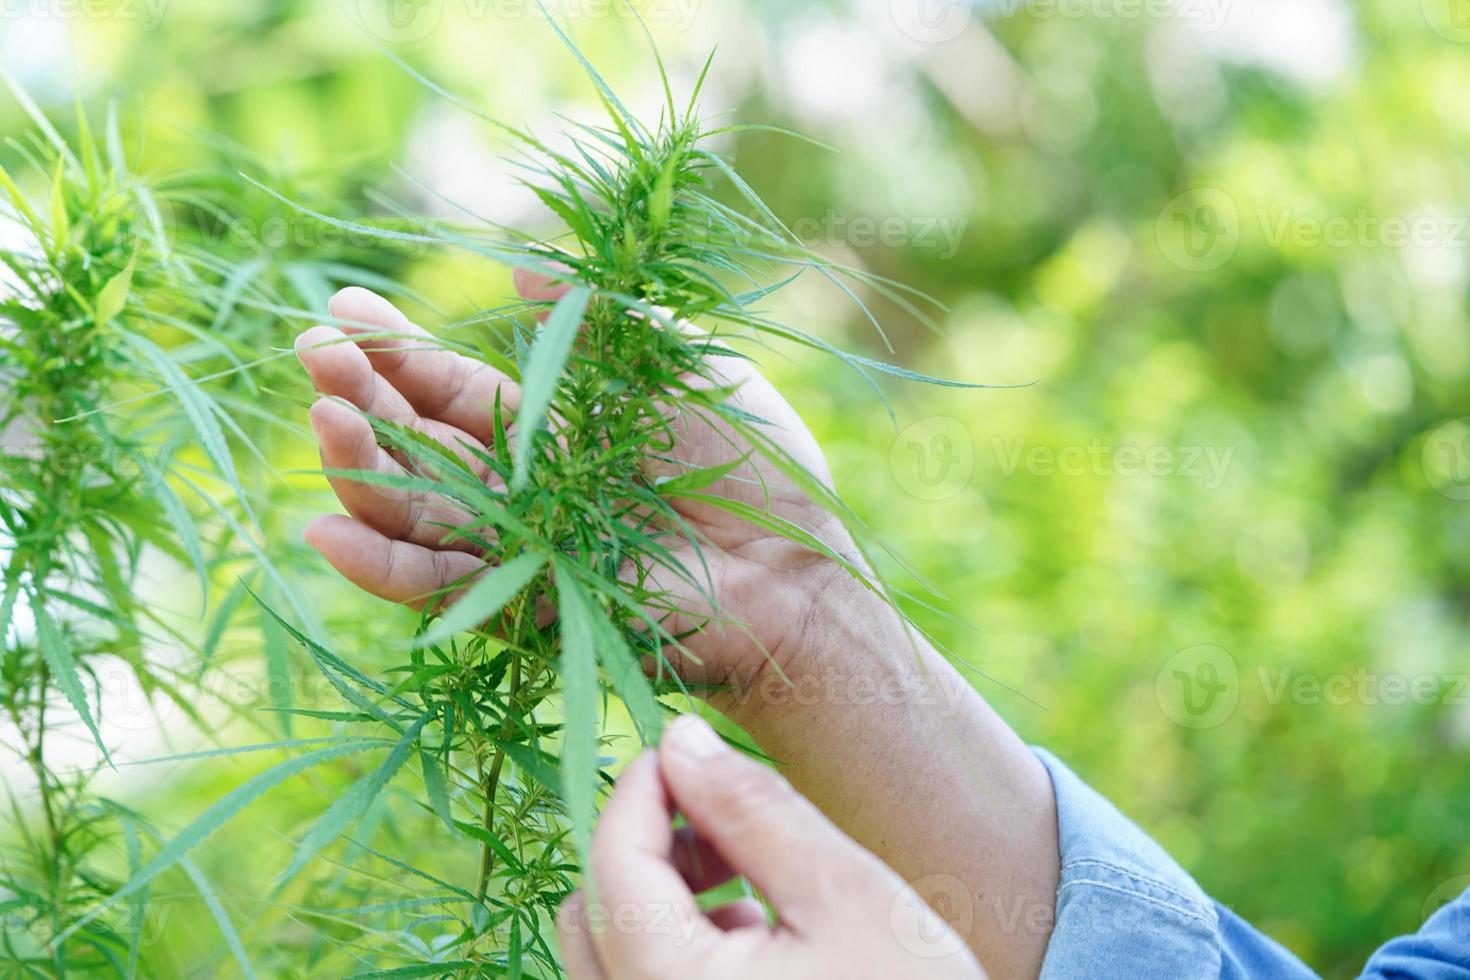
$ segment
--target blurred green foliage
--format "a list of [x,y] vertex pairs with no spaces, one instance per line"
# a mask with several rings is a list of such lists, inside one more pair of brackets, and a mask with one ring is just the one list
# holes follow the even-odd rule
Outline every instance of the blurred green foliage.
[[[1208,890],[1330,976],[1351,976],[1380,939],[1414,928],[1470,863],[1470,650],[1470,429],[1470,335],[1465,314],[1470,236],[1470,38],[1452,3],[1337,2],[1192,4],[1173,19],[1116,15],[1130,4],[1055,5],[994,0],[928,23],[909,22],[886,3],[807,4],[650,0],[641,4],[678,76],[691,79],[711,45],[721,44],[707,107],[808,132],[837,151],[755,132],[730,145],[744,174],[799,233],[848,260],[929,291],[951,307],[941,336],[878,302],[894,353],[829,289],[798,283],[779,311],[814,330],[929,373],[1028,387],[979,393],[891,387],[897,427],[854,376],[818,358],[776,351],[765,362],[828,447],[841,490],[945,595],[939,605],[974,628],[927,616],[936,636],[976,671],[977,685],[1026,737],[1057,752],[1164,843]],[[358,201],[366,185],[425,209],[446,208],[425,186],[477,213],[529,228],[545,218],[516,190],[497,135],[435,99],[382,56],[381,44],[496,116],[551,134],[556,113],[591,117],[589,89],[527,4],[470,0],[205,3],[133,1],[104,16],[23,15],[0,22],[0,59],[49,104],[117,97],[145,121],[132,137],[154,172],[218,163],[234,141],[292,185]],[[248,941],[270,929],[283,975],[308,975],[309,918],[287,909],[267,923],[255,898],[289,859],[290,843],[353,772],[278,793],[199,852]],[[550,4],[630,103],[649,106],[657,79],[631,24],[602,3]],[[382,265],[429,298],[412,310],[430,328],[509,295],[505,272],[428,254]],[[120,794],[174,828],[249,773],[236,762],[123,779]],[[346,585],[301,571],[327,631],[373,658],[373,637],[408,635]],[[207,931],[181,928],[184,905],[157,932],[180,974],[213,953]],[[322,504],[319,482],[291,476],[275,520],[288,527]],[[264,210],[253,227],[265,248],[314,249],[319,227],[287,224],[276,238]],[[281,435],[277,470],[314,466],[308,439]],[[415,836],[387,811],[376,817],[379,849],[414,846]],[[245,671],[260,658],[254,633],[226,641]],[[0,98],[0,133],[20,127],[18,108]],[[260,344],[288,347],[291,324]]]

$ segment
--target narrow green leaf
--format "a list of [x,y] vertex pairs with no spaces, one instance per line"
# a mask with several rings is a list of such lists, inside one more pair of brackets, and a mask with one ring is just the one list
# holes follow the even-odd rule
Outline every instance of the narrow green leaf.
[[519,917],[512,917],[511,928],[507,953],[507,961],[509,972],[509,980],[521,980],[522,974],[522,949],[521,926]]
[[557,559],[554,565],[562,629],[560,665],[565,717],[563,735],[561,779],[572,833],[583,867],[589,869],[588,887],[593,887],[590,878],[590,851],[592,827],[595,820],[599,715],[596,647],[590,613],[577,585],[575,572],[564,559]]
[[421,747],[420,760],[426,792],[435,812],[450,831],[454,831],[454,823],[446,778],[439,760]]
[[51,214],[52,253],[59,257],[70,239],[70,227],[65,197],[65,165],[63,160],[58,159],[51,189],[50,204]]
[[4,650],[14,612],[18,599],[20,588],[20,579],[18,574],[9,574],[7,579],[3,595],[0,599],[0,651]]
[[40,132],[44,134],[55,150],[66,160],[74,166],[79,166],[70,147],[57,131],[45,114],[20,84],[4,67],[0,65],[0,79],[10,91],[23,110]]
[[582,237],[589,237],[591,228],[583,214],[569,204],[562,196],[528,181],[523,181],[524,186],[528,187],[535,195],[575,233]]
[[277,892],[298,873],[324,847],[345,833],[365,814],[372,803],[402,767],[416,745],[423,727],[438,713],[436,709],[420,716],[401,737],[378,768],[360,779],[329,807],[301,840],[290,865],[280,878],[276,888]]
[[130,172],[122,144],[121,131],[117,101],[110,99],[104,124],[104,136],[108,157],[108,161],[116,176],[124,176]]
[[217,333],[222,330],[232,315],[241,297],[253,282],[270,267],[268,261],[262,257],[240,264],[233,269],[224,283],[216,302],[216,314],[210,329],[210,333]]
[[282,734],[288,738],[292,736],[291,711],[293,704],[290,648],[288,644],[288,636],[275,619],[268,615],[260,615],[258,619],[267,674],[268,696],[272,705],[280,714]]
[[234,584],[216,609],[200,648],[198,672],[202,675],[210,666],[224,634],[229,626],[234,614],[247,592],[245,579],[240,579]]
[[247,497],[237,475],[229,448],[215,413],[217,409],[203,393],[197,384],[184,373],[168,353],[150,340],[138,334],[129,334],[127,340],[159,373],[182,407],[202,446],[219,473],[229,484],[248,515],[251,511]]
[[88,192],[95,194],[100,187],[100,159],[96,142],[86,113],[83,107],[80,92],[74,98],[74,106],[77,129],[77,142],[85,170]]
[[558,797],[562,796],[562,782],[557,771],[555,759],[527,745],[497,740],[495,744],[498,750],[503,752],[516,766],[549,791]]
[[587,287],[579,286],[572,289],[558,301],[536,337],[522,379],[522,402],[517,418],[518,427],[512,490],[523,490],[529,479],[529,465],[533,440],[545,421],[556,385],[566,365],[591,294]]
[[416,640],[415,645],[422,648],[441,643],[458,633],[475,627],[494,616],[534,578],[546,564],[546,555],[534,552],[526,552],[498,567],[489,569],[476,579],[461,598],[438,618],[431,627]]
[[227,947],[239,965],[244,976],[250,980],[254,980],[256,974],[239,935],[208,879],[191,858],[185,856],[180,859],[180,865],[192,882],[223,935]]
[[195,847],[264,794],[302,772],[329,761],[382,745],[380,739],[354,739],[289,759],[251,778],[215,802],[167,844],[137,873],[119,888],[56,937],[52,942],[59,944],[94,920],[105,908],[134,894],[176,864]]
[[675,496],[686,492],[706,489],[728,476],[749,460],[750,453],[727,463],[693,470],[674,476],[659,479],[656,484],[660,493],[667,496]]
[[517,870],[523,869],[524,865],[503,841],[482,827],[468,822],[456,820],[455,825],[457,829],[474,839],[486,844],[506,867]]
[[94,314],[94,320],[98,327],[108,325],[124,308],[131,292],[137,257],[133,257],[123,270],[109,280],[98,294]]
[[31,230],[32,234],[40,241],[45,241],[42,237],[43,225],[20,190],[4,167],[0,165],[0,190],[4,190],[16,210]]
[[[427,463],[433,459],[449,467],[448,476],[459,475],[477,483],[483,482],[466,461],[450,447],[419,430],[394,421],[365,416],[381,443],[388,443],[387,448],[399,450],[416,463]],[[442,471],[436,466],[433,471],[436,475]],[[421,465],[414,469],[424,469]]]
[[963,382],[931,376],[896,365],[846,352],[842,352],[841,356],[845,360],[859,364],[882,373],[906,380],[928,385],[964,389],[980,389],[997,388],[1001,389],[1030,387],[1032,383],[1009,385],[995,385]]
[[712,47],[693,86],[685,115],[692,117],[695,113],[698,104],[698,100],[709,74],[717,50]]
[[235,537],[246,545],[258,561],[263,574],[276,585],[294,612],[306,625],[306,629],[314,636],[320,636],[322,631],[319,622],[313,611],[290,587],[262,545],[239,522],[233,513],[212,495],[180,473],[173,474],[214,512]]
[[350,679],[353,683],[380,696],[384,701],[393,700],[400,704],[407,704],[404,700],[393,695],[388,690],[294,628],[252,592],[252,596],[278,624],[307,649],[318,669],[336,691],[352,704],[379,721],[397,730],[402,730],[391,716],[377,703],[362,694],[344,678]]
[[463,970],[479,970],[479,965],[466,961],[446,961],[434,963],[427,963],[390,969],[354,974],[345,980],[393,980],[393,978],[440,977],[454,975]]
[[[128,980],[135,978],[140,957],[143,931],[146,920],[148,889],[144,888],[137,893],[129,900],[131,925],[129,939],[127,973]],[[141,867],[141,845],[134,819],[126,812],[120,812],[118,816],[123,833],[129,875],[135,874]]]
[[625,704],[644,744],[648,746],[656,745],[662,732],[664,715],[640,660],[633,655],[619,629],[602,617],[596,617],[594,623],[599,661],[610,679],[614,691]]
[[725,511],[754,525],[773,532],[831,560],[871,592],[892,606],[893,602],[879,582],[850,560],[804,528],[784,518],[743,501],[699,492],[685,492],[677,496]]
[[208,602],[208,575],[202,547],[194,521],[183,502],[167,481],[165,474],[148,460],[145,453],[139,453],[138,457],[145,469],[148,490],[163,510],[175,535],[196,570],[200,589],[201,605]]
[[620,125],[624,123],[629,127],[637,127],[636,119],[621,102],[613,91],[580,49],[562,29],[548,11],[538,0],[538,4],[545,19],[562,42],[573,55],[597,88],[602,99],[609,104],[609,110],[616,110],[613,114],[614,121]]
[[569,566],[559,563],[557,579],[559,613],[569,631],[573,622],[589,633],[599,663],[609,678],[613,690],[626,705],[645,745],[656,745],[663,726],[663,715],[641,663],[633,657],[619,629],[612,623],[574,575],[561,573]]
[[[360,736],[324,736],[315,738],[289,740],[192,752],[121,763],[120,768],[132,766],[164,764],[215,758],[226,758],[262,752],[285,752],[309,746],[353,744],[363,743],[364,738]],[[377,738],[368,740],[373,744],[384,747],[394,744],[394,739]]]
[[680,158],[671,154],[656,182],[649,201],[649,212],[650,222],[655,233],[661,233],[666,226],[671,212],[674,194],[674,185]]
[[47,608],[45,593],[32,592],[31,610],[36,626],[37,641],[54,683],[81,717],[107,761],[111,764],[110,754],[104,744],[91,711],[81,679],[78,663]]

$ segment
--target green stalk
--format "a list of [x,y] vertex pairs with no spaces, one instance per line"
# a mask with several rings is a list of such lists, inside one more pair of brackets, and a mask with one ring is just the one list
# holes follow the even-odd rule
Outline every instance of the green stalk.
[[[495,829],[494,820],[495,808],[502,770],[505,762],[505,751],[498,746],[495,750],[490,771],[484,782],[484,811],[483,828],[488,833],[493,833]],[[480,872],[477,894],[482,903],[486,897],[494,865],[494,854],[488,843],[482,843]],[[514,712],[520,692],[521,682],[521,661],[516,657],[511,660],[509,689],[507,699],[508,714]],[[508,717],[501,725],[501,742],[510,736],[510,722]]]

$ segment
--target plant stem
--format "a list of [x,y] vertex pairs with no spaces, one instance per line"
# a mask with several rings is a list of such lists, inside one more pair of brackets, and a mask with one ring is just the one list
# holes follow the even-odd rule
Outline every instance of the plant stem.
[[[485,781],[484,792],[485,797],[483,826],[487,834],[493,834],[494,809],[505,758],[504,750],[497,746],[489,774]],[[500,740],[504,741],[510,734],[510,720],[514,713],[521,684],[521,662],[518,655],[511,660],[509,688],[507,699],[507,717],[502,720]],[[485,900],[494,866],[494,853],[487,843],[482,843],[481,865],[477,895],[481,901]],[[523,602],[517,613],[516,622],[519,627],[524,606]]]

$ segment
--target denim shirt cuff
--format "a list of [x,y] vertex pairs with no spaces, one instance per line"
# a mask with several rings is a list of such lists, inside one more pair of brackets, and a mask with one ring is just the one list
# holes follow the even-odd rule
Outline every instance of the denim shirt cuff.
[[1051,776],[1057,805],[1061,861],[1055,925],[1042,969],[1042,980],[1069,980],[1083,976],[1098,980],[1167,977],[1176,980],[1222,976],[1220,924],[1215,905],[1164,850],[1050,753],[1033,749]]

